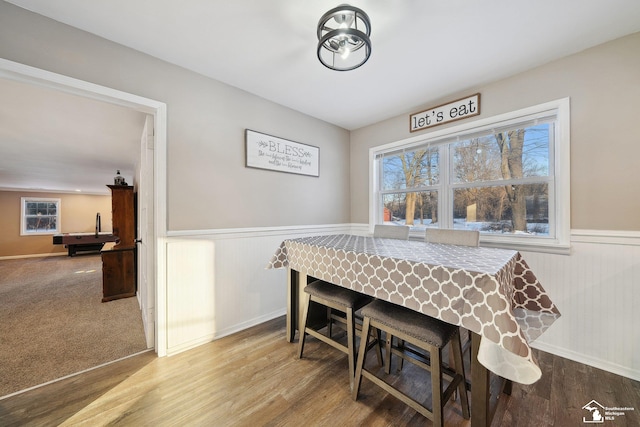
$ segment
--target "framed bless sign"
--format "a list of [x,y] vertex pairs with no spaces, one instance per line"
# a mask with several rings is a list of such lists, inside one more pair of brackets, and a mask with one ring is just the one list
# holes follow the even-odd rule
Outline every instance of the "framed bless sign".
[[299,143],[265,134],[246,129],[245,131],[246,151],[246,166],[248,167],[319,177],[319,148],[314,146]]

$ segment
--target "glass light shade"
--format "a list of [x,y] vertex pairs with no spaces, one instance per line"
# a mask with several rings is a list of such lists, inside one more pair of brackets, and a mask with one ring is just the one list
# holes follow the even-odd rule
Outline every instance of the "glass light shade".
[[352,70],[361,66],[368,60],[371,54],[371,43],[370,38],[371,28],[369,18],[365,12],[360,9],[347,5],[343,5],[330,10],[320,18],[317,29],[318,43],[317,52],[318,58],[322,64],[333,70],[344,71]]

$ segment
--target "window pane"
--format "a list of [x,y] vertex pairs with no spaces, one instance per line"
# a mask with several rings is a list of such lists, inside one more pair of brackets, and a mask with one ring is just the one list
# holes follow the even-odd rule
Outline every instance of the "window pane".
[[464,188],[454,190],[454,228],[474,229],[483,232],[499,234],[507,233],[512,234],[533,234],[545,236],[549,236],[549,217],[548,184],[535,184],[525,185]]
[[383,197],[383,222],[411,226],[415,229],[425,228],[436,224],[438,220],[437,216],[438,212],[438,195],[437,191],[401,193],[385,194]]
[[551,124],[546,123],[538,125],[489,134],[451,144],[453,163],[453,176],[452,181],[456,183],[515,179],[542,176],[548,176],[550,170],[549,165],[549,135]]
[[39,216],[26,217],[26,228],[28,232],[35,232],[33,233],[42,232],[47,232],[52,230],[56,230],[57,217]]
[[439,179],[439,158],[437,149],[428,148],[418,150],[399,153],[383,157],[381,162],[382,166],[382,190],[398,190],[436,185]]
[[47,213],[47,209],[48,203],[40,202],[37,205],[37,215],[46,215]]

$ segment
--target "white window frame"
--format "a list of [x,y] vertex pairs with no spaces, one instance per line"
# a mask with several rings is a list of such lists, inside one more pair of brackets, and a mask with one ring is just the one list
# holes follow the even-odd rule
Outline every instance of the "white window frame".
[[[34,236],[51,235],[60,233],[61,227],[61,199],[57,198],[21,197],[21,214],[20,219],[21,223],[20,232],[20,236]],[[56,212],[56,230],[51,230],[39,232],[30,232],[26,230],[27,223],[26,218],[25,206],[27,202],[50,203],[55,203],[57,207]]]
[[[550,237],[522,236],[500,234],[493,235],[482,232],[480,241],[483,246],[489,246],[554,253],[568,254],[570,250],[570,98],[563,98],[523,109],[473,121],[409,138],[374,147],[369,150],[369,224],[371,233],[376,223],[381,223],[382,217],[379,177],[378,155],[404,148],[409,150],[417,146],[431,143],[435,144],[444,139],[454,137],[459,134],[487,130],[500,126],[506,126],[534,118],[555,115],[556,119],[555,137],[553,149],[553,166],[549,172],[553,177],[553,184],[549,189],[549,197],[554,199],[553,208],[550,202],[550,217],[555,219],[554,224],[550,225]],[[440,199],[444,203],[449,203],[449,194],[443,194]],[[425,236],[421,233],[412,233],[411,238],[421,239]],[[447,158],[442,167],[451,168]]]

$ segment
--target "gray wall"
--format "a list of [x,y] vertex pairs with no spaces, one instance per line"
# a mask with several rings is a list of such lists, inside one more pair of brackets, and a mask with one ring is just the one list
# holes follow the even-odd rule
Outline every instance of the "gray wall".
[[473,86],[449,97],[420,106],[394,118],[351,132],[351,201],[352,223],[368,223],[368,152],[370,147],[417,136],[409,133],[408,118],[409,114],[479,92],[481,93],[481,115],[477,118],[484,118],[566,97],[571,98],[571,228],[589,230],[619,230],[640,231],[640,193],[637,188],[640,183],[640,142],[637,125],[640,115],[640,32],[599,46],[506,79],[484,86]]
[[[0,1],[0,57],[20,63],[142,96],[166,103],[168,113],[167,176],[168,184],[167,213],[169,230],[195,230],[271,226],[348,223],[350,219],[349,188],[343,184],[349,180],[349,132],[343,129],[265,100],[243,91],[22,9]],[[302,143],[320,147],[320,178],[245,168],[244,132],[246,128]]]
[[[408,109],[406,113],[382,122],[350,132],[312,118],[226,85],[0,1],[0,57],[165,102],[168,106],[168,225],[170,230],[187,230],[269,226],[368,222],[368,151],[370,147],[414,136],[408,132],[408,114],[476,92],[482,93],[482,118],[565,97],[571,97],[571,229],[640,230],[640,200],[634,187],[640,180],[640,146],[635,125],[640,93],[640,33],[610,42],[507,79],[483,86],[472,86],[446,98]],[[244,168],[244,133],[245,128],[320,147],[320,179]]]

